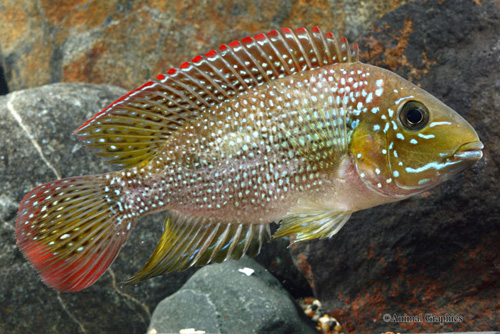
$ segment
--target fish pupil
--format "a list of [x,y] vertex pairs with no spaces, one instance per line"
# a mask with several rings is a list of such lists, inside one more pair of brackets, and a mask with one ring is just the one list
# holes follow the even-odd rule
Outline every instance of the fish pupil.
[[421,110],[417,108],[416,108],[408,111],[407,116],[408,121],[413,124],[417,124],[422,121],[423,117],[423,114]]

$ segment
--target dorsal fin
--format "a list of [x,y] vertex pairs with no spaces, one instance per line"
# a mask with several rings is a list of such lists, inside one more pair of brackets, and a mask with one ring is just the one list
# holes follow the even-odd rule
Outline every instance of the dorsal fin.
[[317,26],[309,31],[303,28],[293,31],[287,28],[242,39],[220,47],[181,65],[178,69],[172,69],[124,96],[97,114],[74,132],[89,147],[98,149],[97,155],[109,158],[109,162],[125,167],[133,166],[149,161],[171,134],[184,125],[198,118],[207,108],[225,101],[243,91],[273,80],[334,63],[358,61],[358,51],[356,45],[352,50],[345,38],[338,42],[332,33],[323,34]]

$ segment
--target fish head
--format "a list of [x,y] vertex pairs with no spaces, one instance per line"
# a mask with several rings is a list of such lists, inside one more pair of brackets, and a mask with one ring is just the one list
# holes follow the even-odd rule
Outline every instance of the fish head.
[[393,73],[383,69],[366,65],[370,67],[372,79],[372,90],[376,96],[364,113],[360,114],[359,124],[353,131],[351,139],[350,149],[358,174],[369,187],[382,194],[393,197],[404,198],[426,190],[437,185],[470,166],[482,157],[483,145],[473,127],[455,111],[427,92]]

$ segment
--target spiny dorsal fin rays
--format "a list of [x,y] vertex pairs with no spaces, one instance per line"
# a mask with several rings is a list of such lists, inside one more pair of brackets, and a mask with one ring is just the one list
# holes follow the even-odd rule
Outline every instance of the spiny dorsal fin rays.
[[164,144],[170,135],[181,127],[195,120],[210,107],[228,100],[241,92],[265,83],[300,72],[314,69],[329,64],[358,61],[357,47],[351,49],[345,38],[338,42],[331,33],[324,34],[317,28],[313,28],[309,31],[301,27],[295,31],[285,28],[243,39],[220,47],[181,65],[179,68],[171,70],[117,100],[83,125],[75,132],[80,140],[98,151],[97,155],[108,158],[110,163],[125,167],[130,167],[149,161]]
[[268,224],[257,224],[229,223],[215,222],[209,219],[186,217],[171,211],[166,219],[164,232],[155,250],[143,268],[135,275],[125,282],[129,284],[137,283],[142,280],[166,273],[181,271],[193,266],[201,266],[210,263],[216,263],[225,261],[229,259],[239,259],[244,255],[254,256],[259,254],[264,238],[269,239],[270,233]]

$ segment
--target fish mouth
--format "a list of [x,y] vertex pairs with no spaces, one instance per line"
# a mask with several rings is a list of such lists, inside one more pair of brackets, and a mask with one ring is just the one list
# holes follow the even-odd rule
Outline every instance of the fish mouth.
[[453,154],[452,159],[458,161],[458,160],[465,161],[475,161],[481,159],[483,155],[482,150],[484,147],[483,143],[479,141],[474,141],[476,142],[471,142],[463,145],[459,147],[459,149]]

